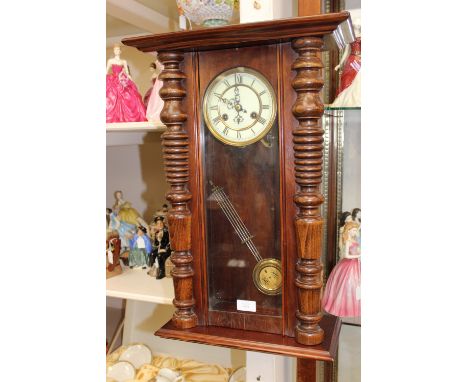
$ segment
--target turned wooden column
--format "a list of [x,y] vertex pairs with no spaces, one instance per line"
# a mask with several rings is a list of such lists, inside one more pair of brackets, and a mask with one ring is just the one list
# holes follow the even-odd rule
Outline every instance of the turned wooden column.
[[186,95],[182,82],[186,77],[179,67],[184,58],[184,54],[180,52],[161,52],[158,56],[159,61],[165,66],[159,77],[164,82],[159,94],[164,101],[164,106],[159,117],[168,129],[162,134],[163,154],[167,181],[170,185],[170,189],[165,196],[172,206],[168,213],[168,221],[172,253],[171,259],[175,266],[171,272],[173,279],[175,294],[173,302],[176,309],[172,319],[175,326],[182,329],[191,328],[197,325],[197,317],[194,311],[195,301],[193,297],[193,280],[194,272],[192,266],[193,259],[191,253],[191,213],[188,207],[188,203],[191,199],[191,195],[188,189],[189,171],[189,148],[188,135],[184,128],[187,115],[182,109],[182,102]]
[[298,186],[294,201],[298,208],[298,212],[295,220],[297,251],[296,276],[295,282],[298,297],[296,314],[297,320],[295,335],[297,342],[307,345],[316,345],[323,341],[324,333],[318,324],[322,317],[321,309],[322,267],[320,260],[322,240],[322,219],[320,215],[320,206],[324,200],[320,192],[322,173],[323,139],[323,130],[321,126],[321,117],[323,113],[323,105],[318,94],[324,84],[319,71],[324,67],[318,55],[323,43],[321,38],[312,37],[296,38],[292,43],[292,47],[299,54],[291,67],[297,74],[291,83],[297,94],[296,101],[292,108],[292,113],[299,122],[293,131],[295,174],[295,180]]

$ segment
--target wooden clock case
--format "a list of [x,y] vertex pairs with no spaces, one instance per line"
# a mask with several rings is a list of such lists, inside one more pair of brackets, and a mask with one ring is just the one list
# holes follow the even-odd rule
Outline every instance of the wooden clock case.
[[[180,32],[126,39],[122,42],[146,52],[158,51],[158,58],[165,68],[160,76],[164,84],[160,92],[165,104],[160,117],[168,130],[162,135],[167,179],[171,187],[166,196],[173,206],[168,215],[173,253],[171,259],[176,267],[172,271],[175,293],[174,304],[176,311],[171,321],[155,333],[159,336],[196,342],[300,357],[304,359],[333,361],[336,355],[340,321],[334,316],[321,316],[322,270],[320,259],[322,240],[322,220],[320,216],[320,206],[323,200],[320,190],[322,171],[323,131],[321,127],[323,108],[319,93],[323,86],[320,52],[323,46],[323,36],[331,33],[350,16],[347,12]],[[262,73],[275,88],[278,110],[275,126],[278,132],[278,224],[280,228],[279,257],[282,262],[283,286],[279,298],[280,313],[257,315],[244,312],[210,310],[206,244],[205,194],[207,185],[204,176],[205,167],[203,162],[206,139],[202,108],[204,92],[211,80],[223,71],[239,66],[245,66]],[[266,187],[261,178],[251,173],[242,183],[254,190]],[[259,220],[267,227],[272,224],[271,217],[267,213]],[[230,167],[226,166],[219,174],[229,178]],[[235,288],[243,286],[231,280]]]

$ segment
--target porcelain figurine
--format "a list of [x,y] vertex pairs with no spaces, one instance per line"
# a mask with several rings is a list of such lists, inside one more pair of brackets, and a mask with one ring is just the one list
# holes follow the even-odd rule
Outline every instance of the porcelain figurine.
[[138,212],[137,210],[132,207],[130,202],[124,200],[123,196],[123,192],[119,190],[114,193],[115,203],[113,207],[113,212],[118,215],[121,222],[125,222],[132,225],[137,226],[141,225],[141,226],[145,227],[148,232],[149,228],[148,225]]
[[122,273],[122,268],[120,264],[120,252],[121,250],[120,245],[121,245],[118,233],[110,233],[106,242],[106,248],[107,246],[106,255],[106,278],[112,277]]
[[354,208],[351,214],[352,218],[352,220],[360,225],[361,223],[361,209],[359,208]]
[[161,123],[160,114],[162,110],[164,105],[164,101],[160,98],[159,92],[163,85],[162,80],[158,78],[159,74],[163,71],[164,66],[158,61],[154,63],[156,68],[155,71],[155,77],[154,84],[152,88],[147,107],[146,116],[147,120],[152,122]]
[[355,11],[351,11],[353,25],[356,38],[354,42],[346,45],[341,60],[334,70],[341,70],[340,83],[337,92],[337,96],[332,105],[334,107],[361,107],[361,30],[360,9],[359,12]]
[[360,294],[361,278],[360,258],[361,254],[360,243],[360,224],[351,220],[344,225],[343,234],[343,245],[340,254],[340,261],[333,269],[328,279],[322,300],[323,309],[329,313],[341,317],[359,317],[361,314],[361,298]]
[[167,227],[167,216],[169,209],[169,208],[168,204],[163,204],[161,209],[158,210],[154,213],[153,218],[153,223],[155,219],[160,216],[163,217],[163,221],[166,227]]
[[338,237],[338,249],[340,254],[343,249],[343,232],[345,224],[351,221],[352,221],[352,216],[350,212],[346,211],[344,211],[341,215],[340,219]]
[[143,98],[143,102],[146,108],[148,107],[148,103],[155,83],[158,76],[157,72],[156,71],[156,63],[154,62],[153,61],[150,65],[150,70],[152,74],[151,79],[152,83],[151,87],[147,90]]
[[161,279],[166,277],[166,266],[165,268],[166,261],[170,256],[171,251],[170,246],[169,236],[169,232],[167,228],[164,223],[164,218],[161,216],[157,216],[153,221],[151,225],[152,229],[153,240],[151,257],[153,264],[157,259],[158,266],[158,270],[157,274],[156,279]]
[[125,122],[137,122],[146,121],[146,110],[141,97],[135,84],[130,76],[127,61],[121,58],[121,49],[119,45],[114,45],[114,57],[109,59],[107,63],[106,72],[106,123]]
[[136,229],[136,225],[121,221],[118,215],[114,213],[111,209],[107,209],[107,215],[109,219],[108,232],[114,232],[114,231],[118,233],[121,245],[121,253],[129,249],[130,245],[129,240],[134,236],[137,231]]
[[140,226],[137,228],[137,232],[134,236],[130,241],[130,252],[128,257],[128,261],[130,268],[139,267],[145,269],[148,263],[148,259],[150,254],[152,250],[152,245],[150,239],[147,235],[146,227]]

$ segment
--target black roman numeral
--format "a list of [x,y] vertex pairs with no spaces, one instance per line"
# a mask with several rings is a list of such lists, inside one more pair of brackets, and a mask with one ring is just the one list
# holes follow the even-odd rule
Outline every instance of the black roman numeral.
[[270,105],[262,105],[262,109],[269,109],[270,107]]
[[261,124],[265,124],[266,123],[266,119],[260,116],[258,119],[258,120]]
[[237,138],[240,139],[241,139],[241,135],[240,131],[237,131]]
[[221,118],[222,117],[218,116],[213,119],[213,123],[218,124],[220,122]]
[[228,126],[227,128],[226,126],[224,130],[223,129],[223,134],[226,135],[228,134],[229,130]]
[[260,95],[258,96],[261,96],[267,92],[264,90],[258,94]]
[[238,84],[242,84],[242,78],[241,74],[237,73],[235,75],[235,83]]
[[228,80],[226,79],[223,81],[226,86],[226,87],[230,87],[230,84]]

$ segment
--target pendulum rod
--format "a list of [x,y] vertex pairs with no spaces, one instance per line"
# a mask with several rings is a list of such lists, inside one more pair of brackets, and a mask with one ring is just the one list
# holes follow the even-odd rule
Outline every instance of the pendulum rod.
[[213,194],[218,204],[233,227],[236,233],[240,238],[242,243],[247,245],[247,246],[257,261],[261,261],[262,259],[259,253],[251,239],[252,237],[247,229],[240,219],[238,215],[236,219],[235,210],[229,207],[226,201],[227,196],[223,197],[217,190]]
[[212,182],[210,182],[213,187],[212,195],[217,203],[220,207],[228,220],[241,240],[242,243],[247,245],[248,248],[258,263],[262,258],[259,252],[254,244],[252,240],[253,237],[250,233],[235,209],[228,197],[224,192],[224,190],[220,187],[214,186]]
[[246,244],[250,243],[253,248],[254,252],[255,251],[254,255],[258,261],[262,260],[262,258],[259,253],[252,240],[254,236],[250,234],[250,233],[242,220],[238,214],[232,203],[221,187],[218,192],[222,195],[223,200],[227,205],[232,214],[235,216],[238,222],[243,227],[244,237],[242,241],[242,243],[246,243]]

